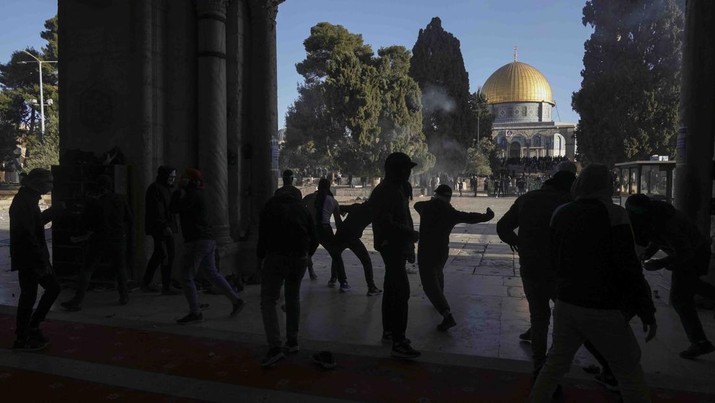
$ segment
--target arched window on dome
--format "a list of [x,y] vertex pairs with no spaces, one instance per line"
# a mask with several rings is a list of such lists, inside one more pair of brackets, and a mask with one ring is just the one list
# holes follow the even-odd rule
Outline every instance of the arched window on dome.
[[541,147],[542,142],[541,140],[541,136],[539,135],[537,135],[533,137],[531,143],[532,147]]
[[508,157],[511,158],[521,158],[521,148],[522,148],[521,144],[517,141],[512,141],[509,146],[509,150]]

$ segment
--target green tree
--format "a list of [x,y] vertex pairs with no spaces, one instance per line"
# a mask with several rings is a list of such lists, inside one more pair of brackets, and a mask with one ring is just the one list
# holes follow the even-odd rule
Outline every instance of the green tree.
[[[295,67],[305,80],[298,88],[299,97],[289,109],[286,118],[286,142],[282,161],[306,165],[289,167],[296,168],[322,167],[364,176],[380,175],[385,157],[392,151],[405,151],[422,165],[417,169],[429,169],[435,160],[428,152],[422,132],[419,86],[408,76],[410,53],[404,47],[394,46],[381,49],[374,55],[369,45],[364,44],[360,35],[350,33],[344,27],[323,22],[311,28],[311,36],[304,41],[307,57]],[[298,154],[311,156],[306,159]]]
[[649,0],[623,1],[589,0],[583,10],[583,24],[593,26],[594,32],[585,44],[583,80],[581,89],[573,94],[572,105],[581,117],[576,131],[580,158],[587,162],[599,162],[612,165],[616,162],[647,158],[653,154],[673,155],[677,130],[683,21],[682,13],[674,0]]
[[38,65],[27,52],[41,60],[57,60],[58,55],[57,28],[57,16],[45,21],[45,30],[39,34],[47,43],[40,52],[32,48],[13,52],[8,63],[0,65],[0,158],[15,149],[18,139],[25,139],[29,152],[26,168],[41,166],[46,167],[58,161],[57,127],[58,117],[58,80],[56,64],[42,63],[44,101],[47,105],[51,99],[52,106],[44,108],[47,141],[40,145],[35,136],[40,132],[40,122]]
[[411,62],[409,74],[419,84],[422,94],[423,131],[426,137],[430,150],[436,157],[436,165],[438,169],[455,174],[460,172],[464,169],[467,155],[465,150],[473,144],[476,132],[476,118],[470,106],[469,80],[461,53],[459,40],[442,28],[440,18],[434,17],[425,29],[420,30],[417,40],[412,50],[413,56]]

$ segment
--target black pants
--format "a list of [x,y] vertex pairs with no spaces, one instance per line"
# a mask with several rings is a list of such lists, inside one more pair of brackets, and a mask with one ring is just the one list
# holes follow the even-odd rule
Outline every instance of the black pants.
[[162,289],[169,290],[171,283],[171,277],[174,259],[175,259],[175,245],[173,235],[155,234],[151,234],[153,241],[153,252],[147,264],[143,280],[143,285],[149,285],[152,281],[157,268],[161,265],[161,271]]
[[444,279],[443,270],[448,257],[448,253],[440,256],[430,256],[426,258],[424,253],[418,260],[420,277],[425,294],[438,312],[442,315],[451,310],[449,305],[444,295]]
[[[40,322],[44,320],[47,314],[60,293],[61,289],[59,282],[53,273],[49,272],[44,275],[39,275],[30,270],[20,270],[18,274],[20,286],[20,295],[17,312],[16,323],[16,334],[18,339],[25,338],[28,334],[28,330],[39,327]],[[33,310],[37,297],[38,285],[42,286],[45,290],[34,312]]]
[[372,262],[368,251],[363,242],[358,238],[352,237],[351,239],[344,236],[340,236],[336,238],[338,246],[338,253],[342,254],[345,249],[350,249],[360,261],[363,267],[366,282],[368,287],[375,287]]
[[117,288],[121,299],[128,297],[127,272],[125,264],[125,240],[116,240],[118,241],[96,242],[90,243],[88,253],[84,264],[79,275],[79,281],[74,300],[78,303],[81,303],[84,297],[90,282],[92,275],[102,260],[104,259],[112,265],[112,270],[117,279]]
[[402,251],[390,251],[384,250],[380,252],[385,265],[385,271],[384,290],[382,300],[382,315],[383,331],[392,333],[393,344],[404,341],[408,316],[408,302],[410,294],[410,289],[408,276],[406,270],[406,259]]
[[712,285],[702,280],[693,266],[692,270],[672,270],[670,297],[671,302],[680,319],[686,334],[691,343],[695,343],[708,340],[701,323],[693,297],[697,294],[715,299],[715,287]]
[[331,279],[336,279],[342,284],[347,283],[347,279],[343,260],[341,254],[342,250],[335,236],[332,229],[329,225],[322,225],[318,227],[318,239],[320,243],[328,252],[331,258]]

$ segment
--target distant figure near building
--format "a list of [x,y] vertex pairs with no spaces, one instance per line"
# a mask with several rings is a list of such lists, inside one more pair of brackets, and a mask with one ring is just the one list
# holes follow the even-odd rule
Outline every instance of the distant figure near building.
[[126,305],[128,301],[129,291],[128,292],[126,261],[127,235],[131,229],[132,221],[132,215],[126,200],[123,196],[113,193],[113,179],[106,175],[100,175],[97,179],[98,197],[88,206],[87,213],[85,218],[89,225],[89,230],[86,234],[71,238],[72,242],[80,242],[88,240],[87,255],[80,271],[76,292],[73,298],[62,303],[62,307],[69,311],[79,311],[93,274],[103,260],[109,261],[112,273],[116,278],[120,305]]
[[[51,221],[58,208],[53,207],[41,212],[38,203],[42,195],[51,191],[53,187],[53,178],[49,170],[38,168],[31,170],[14,197],[9,210],[10,224],[10,254],[12,271],[18,271],[20,291],[16,320],[16,340],[12,346],[13,350],[24,351],[34,351],[43,349],[48,346],[48,341],[42,333],[39,326],[46,316],[61,290],[60,284],[54,274],[50,261],[50,256],[45,237],[45,224]],[[37,289],[39,284],[45,290],[33,314],[33,310],[37,297]]]
[[408,317],[408,304],[410,289],[406,266],[407,257],[414,256],[414,244],[419,240],[419,233],[415,231],[409,209],[410,185],[408,181],[413,167],[417,165],[404,153],[396,152],[389,155],[385,161],[385,177],[374,189],[368,201],[372,209],[374,240],[374,247],[382,256],[385,266],[384,290],[382,304],[383,341],[392,343],[392,357],[414,359],[422,354],[411,347],[410,340],[405,337]]
[[151,236],[153,243],[153,252],[147,264],[142,283],[142,290],[149,292],[155,292],[159,291],[152,283],[157,266],[161,268],[162,295],[174,295],[178,293],[171,289],[172,269],[175,256],[175,246],[174,235],[178,230],[174,214],[170,211],[171,192],[177,177],[175,168],[168,166],[159,166],[156,181],[148,187],[145,196],[145,234]]
[[420,215],[419,243],[417,256],[420,276],[425,293],[436,310],[443,316],[443,321],[436,327],[440,331],[445,331],[456,325],[451,309],[444,295],[444,266],[449,256],[449,237],[454,226],[459,223],[474,224],[491,220],[494,216],[493,211],[488,207],[485,214],[457,211],[450,203],[453,190],[446,185],[439,185],[435,190],[432,200],[416,202],[414,208]]
[[294,179],[294,172],[289,169],[283,171],[282,176],[283,186],[277,189],[274,193],[276,196],[280,194],[287,193],[291,194],[294,198],[296,197],[300,200],[303,198],[302,193],[298,188],[293,185]]
[[530,395],[530,402],[551,402],[560,381],[569,370],[575,354],[586,340],[590,341],[608,362],[619,384],[621,396],[624,402],[649,402],[650,398],[640,364],[641,353],[639,345],[623,310],[628,310],[641,318],[647,342],[656,335],[655,308],[636,253],[633,235],[625,209],[614,204],[611,199],[613,189],[610,171],[605,165],[592,164],[584,169],[572,187],[573,202],[560,206],[552,215],[550,248],[558,283],[554,315],[553,342],[545,362],[538,374]]
[[194,169],[187,169],[182,177],[179,188],[173,193],[170,207],[172,211],[179,214],[182,232],[185,243],[185,253],[182,270],[183,280],[183,291],[189,305],[189,313],[176,321],[180,324],[189,324],[203,321],[203,315],[200,309],[194,277],[197,269],[201,269],[205,277],[225,295],[232,305],[230,316],[234,318],[243,308],[244,302],[223,276],[218,271],[215,258],[216,244],[211,226],[208,221],[208,211],[209,207],[204,190],[204,183],[201,171]]
[[[682,358],[691,359],[715,351],[715,346],[708,340],[700,320],[694,300],[696,293],[715,300],[715,287],[699,278],[708,272],[710,260],[710,239],[703,234],[698,227],[691,222],[685,214],[666,202],[651,200],[643,194],[637,194],[627,197],[626,208],[632,221],[637,241],[647,248],[643,256],[645,270],[653,271],[665,268],[671,272],[671,281],[670,300],[680,319],[691,345],[679,354]],[[659,259],[650,259],[660,249],[668,255]]]
[[264,207],[260,217],[257,250],[257,257],[264,260],[261,290],[261,311],[269,349],[261,364],[265,367],[272,366],[285,356],[282,348],[279,321],[276,310],[276,303],[280,297],[280,291],[285,282],[286,341],[285,350],[289,353],[299,352],[298,336],[300,312],[300,285],[305,273],[309,257],[313,255],[318,245],[318,238],[315,224],[309,212],[301,203],[301,198],[289,192],[282,192],[270,199]]

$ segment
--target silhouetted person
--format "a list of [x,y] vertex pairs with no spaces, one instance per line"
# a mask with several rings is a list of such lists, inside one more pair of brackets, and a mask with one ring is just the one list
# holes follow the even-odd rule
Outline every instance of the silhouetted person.
[[384,290],[382,304],[383,341],[392,341],[392,356],[400,358],[417,358],[422,354],[411,347],[410,340],[405,337],[408,317],[408,304],[410,289],[406,266],[407,257],[414,256],[414,244],[419,240],[419,233],[414,229],[409,207],[409,199],[411,195],[406,192],[411,188],[408,181],[412,168],[417,165],[404,153],[396,152],[389,155],[385,161],[385,177],[374,189],[368,201],[371,207],[373,215],[374,247],[382,256],[385,266]]
[[145,234],[151,236],[153,243],[153,252],[147,264],[142,283],[142,290],[149,292],[159,291],[152,283],[157,266],[161,268],[162,295],[174,295],[178,293],[171,289],[172,269],[175,256],[175,246],[174,235],[178,230],[174,214],[170,210],[171,190],[176,180],[176,169],[169,166],[160,166],[155,181],[147,189],[145,196]]
[[87,253],[78,277],[78,282],[75,296],[71,299],[60,304],[68,311],[79,311],[93,274],[103,260],[110,264],[112,274],[116,277],[119,296],[119,305],[126,305],[128,301],[128,294],[126,260],[126,249],[127,235],[132,225],[132,215],[126,200],[124,197],[113,192],[113,179],[106,175],[98,175],[97,180],[98,197],[89,203],[86,213],[85,218],[89,226],[89,231],[82,235],[70,238],[74,242],[80,242],[88,240]]
[[[18,271],[20,291],[16,320],[16,340],[13,345],[14,350],[34,351],[43,349],[48,345],[48,341],[43,335],[39,327],[61,291],[60,285],[54,274],[50,261],[50,256],[46,242],[44,225],[51,221],[58,208],[53,207],[41,212],[38,203],[42,195],[51,191],[53,187],[53,178],[50,171],[42,168],[34,168],[24,179],[18,192],[14,197],[9,210],[10,224],[10,245],[11,271]],[[45,290],[33,314],[33,308],[36,302],[38,285]]]
[[[551,315],[550,301],[556,297],[556,272],[549,254],[549,237],[551,216],[558,206],[571,201],[570,189],[575,177],[574,173],[561,170],[543,184],[542,188],[528,192],[517,198],[512,206],[497,223],[497,233],[499,238],[519,254],[520,270],[524,292],[528,303],[531,328],[519,336],[522,341],[530,341],[532,345],[532,356],[534,367],[534,374],[538,373],[546,358],[548,332]],[[518,227],[518,236],[515,231]]]
[[368,287],[367,296],[379,295],[383,291],[377,287],[374,281],[373,267],[369,253],[365,245],[360,239],[366,226],[370,224],[371,216],[370,208],[368,203],[364,202],[340,207],[340,214],[348,214],[338,229],[335,236],[338,246],[338,250],[341,254],[346,248],[351,250],[359,260],[363,266],[365,278]]
[[459,223],[474,224],[491,220],[494,216],[493,211],[487,207],[486,214],[457,211],[450,203],[453,189],[446,185],[440,185],[435,189],[433,198],[428,201],[421,201],[414,204],[414,208],[420,215],[419,243],[417,257],[420,276],[425,294],[438,312],[443,316],[443,321],[436,327],[440,331],[445,331],[456,325],[451,309],[444,295],[444,266],[449,256],[449,237],[454,226]]
[[[703,329],[694,300],[695,293],[715,300],[715,287],[699,278],[708,272],[710,260],[710,241],[686,215],[666,202],[651,200],[643,194],[635,194],[626,199],[626,207],[632,222],[636,237],[640,244],[647,247],[643,256],[645,269],[651,271],[665,268],[671,272],[670,300],[681,321],[686,334],[691,344],[688,349],[679,353],[682,358],[691,359],[715,351],[715,347],[708,339]],[[659,259],[650,259],[660,249],[668,255]]]
[[336,229],[340,229],[342,222],[340,215],[339,205],[330,191],[330,180],[323,178],[319,180],[318,188],[312,201],[312,206],[307,207],[314,209],[318,238],[320,243],[327,251],[331,258],[331,276],[327,286],[334,287],[336,281],[340,283],[340,292],[346,292],[350,290],[346,275],[344,264],[341,255],[342,250],[335,237],[330,221],[331,217],[335,219]]
[[170,207],[172,211],[179,214],[182,232],[185,243],[185,252],[182,270],[183,280],[183,291],[189,305],[189,314],[177,320],[180,325],[204,321],[198,300],[198,296],[194,279],[197,269],[201,269],[205,277],[225,295],[232,304],[231,318],[236,315],[243,309],[244,302],[223,276],[218,271],[215,258],[216,250],[216,243],[208,215],[209,202],[204,191],[204,183],[201,171],[189,168],[185,171],[178,190],[173,193]]
[[283,186],[277,189],[274,193],[274,195],[278,195],[283,193],[287,193],[300,200],[303,198],[302,193],[298,188],[293,185],[294,179],[294,172],[289,169],[283,171],[282,176]]
[[315,251],[318,245],[318,238],[315,224],[308,210],[302,205],[301,200],[297,195],[286,192],[277,195],[268,200],[261,213],[260,217],[257,250],[257,257],[264,260],[261,290],[261,311],[269,349],[261,364],[263,366],[272,366],[285,356],[282,348],[279,322],[276,310],[276,303],[280,297],[280,292],[285,282],[286,341],[285,350],[289,353],[299,352],[298,336],[300,312],[300,285],[306,270],[308,259]]
[[590,340],[608,362],[620,385],[620,391],[624,402],[650,402],[649,395],[640,364],[640,348],[626,317],[621,313],[624,304],[632,308],[634,313],[642,319],[647,342],[655,336],[656,330],[654,313],[655,309],[635,251],[633,235],[625,209],[614,204],[611,199],[613,187],[610,173],[606,165],[592,164],[584,169],[571,188],[574,201],[561,206],[554,212],[551,221],[550,253],[558,282],[557,292],[558,296],[554,309],[553,341],[544,365],[539,372],[530,395],[531,402],[549,402],[561,379],[569,370],[575,353],[586,340]]

